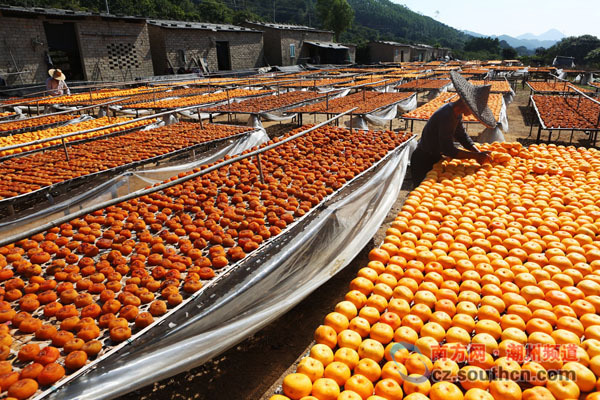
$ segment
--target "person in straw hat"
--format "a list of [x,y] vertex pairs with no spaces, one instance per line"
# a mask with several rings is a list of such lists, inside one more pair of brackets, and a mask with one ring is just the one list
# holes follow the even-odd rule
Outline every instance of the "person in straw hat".
[[48,72],[50,76],[46,81],[46,89],[49,95],[56,96],[62,95],[66,93],[68,95],[70,94],[70,90],[67,85],[65,81],[66,77],[60,69],[50,69]]
[[[411,157],[411,171],[414,187],[418,186],[424,179],[428,171],[445,156],[450,158],[463,159],[474,159],[481,163],[490,160],[489,152],[478,150],[465,130],[462,120],[462,114],[472,114],[487,127],[494,128],[497,124],[492,112],[487,105],[491,85],[475,86],[470,83],[457,72],[453,71],[450,74],[453,85],[460,97],[459,101],[449,103],[439,108],[431,117],[425,126],[416,148]],[[459,142],[465,149],[460,149],[455,146],[455,141]]]

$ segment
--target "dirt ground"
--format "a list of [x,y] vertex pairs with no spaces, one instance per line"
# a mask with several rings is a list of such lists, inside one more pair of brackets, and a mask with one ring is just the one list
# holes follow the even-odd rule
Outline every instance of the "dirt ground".
[[[399,211],[411,185],[409,172],[399,197],[387,216],[385,222],[374,237],[359,253],[349,265],[290,311],[257,333],[206,364],[123,396],[120,400],[132,400],[207,399],[214,400],[253,399],[268,400],[283,378],[295,365],[311,346],[314,330],[321,323],[324,316],[333,309],[336,303],[342,300],[349,283],[354,277],[359,269],[366,265],[368,251],[383,240],[387,228]],[[521,90],[519,85],[514,101],[508,107],[509,132],[504,134],[508,142],[518,140],[524,143],[531,143],[537,134],[537,126],[533,127],[531,137],[527,103],[529,95],[529,90]],[[265,123],[270,137],[277,136],[297,127],[295,124]],[[584,144],[586,135],[576,135],[573,144]],[[395,119],[393,128],[398,129],[406,127],[403,122]],[[414,126],[414,131],[420,133],[424,124],[418,121]],[[467,131],[475,137],[480,127],[473,126]],[[568,136],[564,132],[560,139],[568,141]],[[542,138],[548,138],[546,133]]]

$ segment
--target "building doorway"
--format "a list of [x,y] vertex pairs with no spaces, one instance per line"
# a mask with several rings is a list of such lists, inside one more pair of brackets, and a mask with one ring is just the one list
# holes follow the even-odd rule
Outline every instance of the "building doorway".
[[61,69],[69,80],[85,80],[83,72],[80,51],[75,30],[74,23],[56,23],[44,22],[44,28],[47,40],[48,48],[48,54],[53,67]]
[[228,41],[217,41],[216,44],[217,58],[218,66],[218,70],[231,70],[231,66],[230,49]]

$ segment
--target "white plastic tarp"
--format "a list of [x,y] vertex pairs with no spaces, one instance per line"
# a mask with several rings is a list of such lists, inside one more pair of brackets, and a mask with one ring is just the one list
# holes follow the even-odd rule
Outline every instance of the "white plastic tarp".
[[442,93],[447,92],[450,88],[452,84],[449,84],[441,88],[437,89],[430,90],[428,94],[427,95],[427,100],[430,101],[436,98]]
[[501,109],[498,122],[499,126],[502,130],[502,131],[507,132],[509,131],[509,127],[507,115],[507,107],[506,103],[503,97]]
[[140,116],[153,114],[155,110],[143,109],[131,109],[125,108],[128,106],[123,107],[123,106],[116,105],[114,106],[109,106],[110,110],[114,111],[115,112],[127,115]]
[[199,166],[211,163],[224,158],[227,155],[237,155],[246,150],[262,144],[270,140],[264,131],[256,130],[234,139],[224,141],[215,148],[187,158],[188,159],[171,162],[161,168],[151,167],[134,171],[125,172],[98,184],[92,189],[55,204],[52,198],[48,199],[50,203],[48,207],[34,211],[26,211],[9,220],[0,222],[0,238],[8,237],[78,210],[121,196],[131,193],[169,178],[181,172],[189,171]]
[[494,128],[489,128],[485,127],[479,134],[476,140],[479,143],[483,143],[504,142],[505,138],[503,132],[509,132],[509,127],[507,115],[507,107],[503,97],[503,102],[499,116],[498,125]]
[[394,151],[375,168],[366,173],[319,206],[283,234],[278,236],[245,260],[216,285],[210,286],[197,297],[157,326],[64,387],[49,395],[49,399],[110,399],[200,365],[256,332],[286,312],[346,266],[373,236],[398,196],[408,163],[409,146]]
[[[250,114],[248,119],[247,126],[252,127],[255,129],[260,129],[264,130],[261,120],[275,121],[277,122],[286,121],[297,117],[297,113],[288,113],[284,111],[278,111],[264,112],[257,114]],[[329,100],[331,100],[339,98],[344,97],[349,93],[351,89],[345,89],[333,95],[329,96]],[[316,102],[326,101],[325,99],[321,98],[314,101],[308,101],[302,104],[308,104]],[[293,107],[287,107],[288,110]]]
[[[354,117],[352,120],[353,127],[360,130],[368,130],[367,122],[378,126],[382,126],[386,124],[391,120],[397,117],[399,108],[403,112],[414,110],[417,106],[417,94],[413,93],[410,97],[374,112],[360,116]],[[346,125],[348,126],[351,124],[347,120]]]
[[481,131],[476,140],[479,143],[485,143],[502,142],[506,141],[503,134],[499,127],[493,128],[489,128],[485,127],[483,131]]
[[414,94],[398,103],[398,107],[402,112],[406,112],[411,111],[417,108],[417,93],[414,93]]

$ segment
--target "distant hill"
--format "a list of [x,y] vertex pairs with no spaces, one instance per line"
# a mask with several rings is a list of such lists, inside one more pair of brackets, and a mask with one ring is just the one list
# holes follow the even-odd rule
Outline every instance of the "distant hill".
[[[515,48],[524,47],[529,50],[534,50],[540,47],[547,48],[552,46],[566,36],[554,28],[542,34],[537,36],[530,33],[520,35],[516,38],[508,35],[491,35],[490,37],[506,41],[511,46]],[[486,37],[489,35],[484,35],[471,31],[464,30],[463,32],[475,37]]]
[[516,39],[534,40],[547,41],[555,41],[555,42],[559,41],[566,36],[561,32],[556,29],[551,29],[539,35],[536,35],[529,33],[517,36]]
[[355,23],[357,28],[364,27],[377,31],[381,38],[435,45],[457,49],[462,47],[469,36],[460,31],[433,19],[415,12],[403,5],[386,0],[347,0],[355,12]]
[[[348,0],[355,13],[354,26],[342,36],[342,41],[357,42],[372,40],[391,40],[415,43],[422,43],[457,49],[462,47],[468,36],[458,30],[426,16],[416,13],[405,6],[386,0]],[[316,0],[277,0],[274,10],[272,1],[256,0],[246,0],[236,2],[267,21],[273,21],[274,11],[276,22],[302,24],[315,27],[319,27],[320,22],[315,11]],[[231,7],[233,2],[229,0],[226,4]]]

